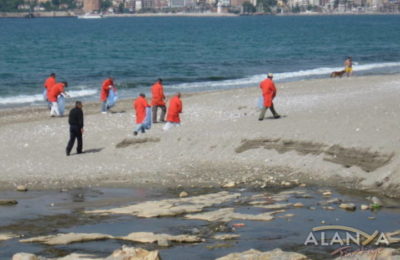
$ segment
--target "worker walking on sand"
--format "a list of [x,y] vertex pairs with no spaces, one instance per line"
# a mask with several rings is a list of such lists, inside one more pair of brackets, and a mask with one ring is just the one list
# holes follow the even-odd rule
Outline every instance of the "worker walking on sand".
[[133,105],[134,110],[135,108],[136,116],[136,124],[137,124],[136,128],[133,133],[135,136],[140,132],[145,133],[145,130],[150,128],[151,118],[149,117],[151,114],[150,105],[148,104],[144,93],[140,93],[138,97],[134,100]]
[[353,63],[352,61],[352,57],[349,56],[344,62],[345,70],[347,77],[350,77],[352,74],[352,67]]
[[51,87],[51,88],[48,94],[48,99],[50,103],[51,101],[51,108],[50,115],[53,116],[63,116],[60,113],[59,107],[57,102],[58,100],[59,95],[64,95],[64,96],[68,95],[65,93],[65,88],[68,87],[68,83],[66,82],[60,82],[62,83],[57,83]]
[[114,83],[113,78],[109,77],[103,81],[100,93],[100,100],[102,101],[102,105],[101,112],[105,115],[110,108],[111,107],[107,104],[107,100],[110,94],[110,91],[113,91],[114,87]]
[[273,81],[273,74],[269,72],[267,78],[263,80],[260,84],[260,87],[262,91],[263,100],[263,104],[260,115],[259,116],[259,120],[262,121],[268,108],[270,109],[275,119],[280,118],[280,115],[275,111],[273,101],[276,95],[276,89],[275,85]]
[[82,140],[82,135],[84,131],[84,120],[82,108],[83,106],[81,102],[80,101],[76,101],[75,106],[74,108],[70,110],[69,116],[70,134],[70,138],[66,148],[66,155],[69,156],[72,149],[74,145],[75,139],[77,139],[77,154],[83,153],[82,152],[83,143]]
[[182,93],[178,92],[177,92],[173,98],[170,101],[168,109],[167,118],[167,123],[164,125],[163,130],[168,130],[174,126],[180,126],[180,113],[182,113],[182,107],[183,109],[181,98],[180,100],[181,94]]
[[151,106],[152,104],[152,121],[153,123],[157,123],[157,112],[158,108],[161,108],[161,113],[159,121],[161,122],[165,122],[166,107],[165,102],[165,97],[163,89],[162,80],[163,79],[158,79],[156,83],[152,85],[151,89],[152,97]]
[[43,96],[44,100],[48,102],[48,108],[51,109],[51,103],[48,99],[48,94],[52,86],[54,86],[56,83],[56,75],[55,73],[51,73],[49,77],[45,80],[44,85],[44,89]]

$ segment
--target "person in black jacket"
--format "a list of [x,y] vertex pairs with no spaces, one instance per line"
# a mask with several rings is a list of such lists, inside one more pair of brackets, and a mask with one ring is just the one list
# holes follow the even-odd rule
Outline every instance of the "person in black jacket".
[[70,110],[69,117],[70,133],[70,137],[66,150],[66,155],[69,156],[74,144],[76,138],[78,143],[77,146],[77,152],[78,154],[82,153],[82,136],[84,129],[84,121],[82,107],[83,106],[81,102],[80,101],[76,101],[75,106],[74,108]]

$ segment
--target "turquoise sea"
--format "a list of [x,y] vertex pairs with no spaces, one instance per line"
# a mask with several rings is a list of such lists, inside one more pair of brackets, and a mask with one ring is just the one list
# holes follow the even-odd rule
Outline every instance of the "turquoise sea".
[[114,77],[121,96],[126,97],[136,96],[138,92],[146,90],[157,78],[163,77],[167,92],[180,91],[199,91],[250,86],[255,86],[269,72],[274,72],[276,81],[289,81],[323,77],[328,77],[330,72],[341,69],[344,59],[348,56],[352,56],[355,63],[355,75],[400,73],[400,16],[376,15],[363,16],[254,16],[232,17],[147,17],[109,18],[90,20],[71,18],[0,19],[0,107],[22,104],[40,104],[43,81],[52,71],[58,74],[58,80],[66,80],[70,83],[69,92],[75,98],[97,100],[100,86],[103,79],[109,76]]

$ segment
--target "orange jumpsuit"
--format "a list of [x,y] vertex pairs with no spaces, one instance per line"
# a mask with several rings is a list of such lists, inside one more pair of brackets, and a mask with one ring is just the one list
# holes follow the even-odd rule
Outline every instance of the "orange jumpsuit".
[[44,88],[48,89],[46,90],[48,91],[50,90],[52,86],[56,84],[56,79],[54,77],[50,77],[46,79],[44,83]]
[[133,108],[135,109],[136,113],[136,123],[138,124],[142,124],[146,117],[146,107],[149,107],[149,105],[144,97],[140,96],[133,102]]
[[178,96],[174,96],[170,101],[170,103],[167,114],[167,121],[170,122],[176,123],[180,123],[180,119],[179,114],[182,113],[182,102]]
[[103,82],[101,89],[100,98],[101,101],[106,101],[109,94],[110,88],[110,86],[113,86],[114,84],[112,79],[108,78]]
[[272,105],[272,101],[276,95],[276,88],[274,83],[271,79],[267,78],[260,83],[260,87],[262,91],[262,93],[264,100],[264,107],[271,107]]
[[57,102],[57,98],[60,94],[64,92],[64,84],[62,83],[58,83],[54,85],[53,85],[48,93],[48,100],[51,102]]
[[163,85],[158,82],[154,84],[153,85],[151,89],[152,95],[152,100],[151,105],[154,106],[165,106],[164,98],[165,99],[163,88]]

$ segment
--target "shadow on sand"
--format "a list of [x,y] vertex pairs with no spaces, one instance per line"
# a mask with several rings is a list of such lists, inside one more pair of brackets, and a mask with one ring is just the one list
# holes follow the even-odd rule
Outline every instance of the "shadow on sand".
[[[94,148],[92,149],[88,149],[83,151],[82,154],[95,153],[101,152],[104,148]],[[71,154],[71,156],[76,155],[80,155],[77,153],[73,153],[75,154]]]

